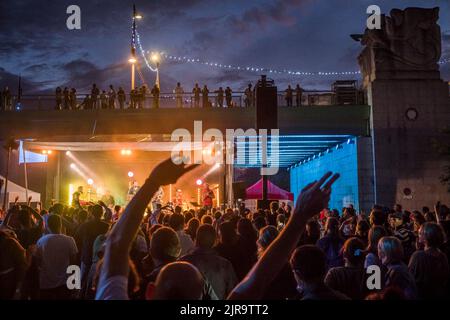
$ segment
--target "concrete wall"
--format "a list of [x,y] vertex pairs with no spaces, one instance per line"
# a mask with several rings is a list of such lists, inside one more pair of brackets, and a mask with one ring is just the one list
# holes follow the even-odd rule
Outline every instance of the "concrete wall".
[[300,191],[309,183],[320,178],[322,175],[328,171],[339,173],[342,176],[337,180],[333,186],[330,202],[330,208],[341,210],[346,205],[353,204],[358,211],[359,209],[358,167],[358,144],[353,138],[353,143],[349,144],[346,143],[342,144],[340,149],[333,148],[330,153],[325,153],[322,156],[290,170],[291,192],[294,192],[294,199],[296,199]]
[[[450,100],[448,94],[448,84],[438,79],[377,79],[369,84],[369,103],[372,107],[372,128],[375,174],[375,184],[376,202],[388,206],[399,203],[409,210],[419,209],[423,206],[431,207],[439,200],[444,203],[450,203],[450,195],[445,186],[440,183],[439,177],[443,172],[443,166],[448,165],[448,160],[441,157],[433,146],[434,141],[448,139],[448,135],[442,135],[441,130],[450,125]],[[417,112],[417,119],[409,120],[406,115],[406,111],[413,107]],[[411,195],[404,195],[404,189],[411,189]]]

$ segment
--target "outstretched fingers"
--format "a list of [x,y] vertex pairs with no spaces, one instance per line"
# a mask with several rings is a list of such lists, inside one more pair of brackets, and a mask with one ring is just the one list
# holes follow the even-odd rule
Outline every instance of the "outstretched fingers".
[[333,175],[323,187],[322,190],[331,190],[331,187],[334,183],[340,176],[341,175],[337,173]]
[[326,173],[319,179],[320,180],[316,182],[313,187],[315,189],[319,189],[324,182],[332,175],[332,171],[331,173],[330,171]]

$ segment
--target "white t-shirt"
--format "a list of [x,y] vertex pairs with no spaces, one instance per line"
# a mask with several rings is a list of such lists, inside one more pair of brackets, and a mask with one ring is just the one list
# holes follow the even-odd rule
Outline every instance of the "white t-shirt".
[[61,234],[48,234],[41,237],[37,242],[37,250],[36,255],[39,261],[40,277],[40,289],[49,289],[58,287],[66,284],[67,276],[68,278],[67,269],[71,262],[71,258],[77,254],[77,248],[74,238]]
[[194,244],[190,236],[182,230],[177,231],[177,232],[180,242],[181,248],[181,252],[180,256],[183,256],[189,252],[194,246]]

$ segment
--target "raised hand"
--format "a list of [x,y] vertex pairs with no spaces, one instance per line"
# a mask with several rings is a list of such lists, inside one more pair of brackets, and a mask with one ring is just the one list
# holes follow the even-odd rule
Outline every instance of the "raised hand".
[[182,163],[183,164],[178,165],[174,163],[171,158],[169,158],[158,165],[154,168],[149,177],[150,181],[160,185],[167,185],[176,183],[177,180],[186,173],[192,170],[198,166],[196,164],[188,166]]
[[322,210],[327,207],[330,197],[332,184],[339,178],[339,174],[332,174],[332,172],[327,172],[319,181],[315,181],[309,184],[302,190],[297,199],[296,206],[294,210],[294,215],[299,216],[306,221],[307,220],[317,214]]

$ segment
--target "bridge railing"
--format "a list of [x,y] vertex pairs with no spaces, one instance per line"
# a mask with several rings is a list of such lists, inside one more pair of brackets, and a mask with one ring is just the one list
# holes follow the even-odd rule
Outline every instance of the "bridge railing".
[[[103,109],[110,109],[109,99],[107,95],[103,98],[98,96],[96,100],[89,103],[86,99],[90,94],[83,93],[81,94],[77,93],[75,101],[67,100],[63,96],[57,102],[56,95],[52,94],[26,95],[17,96],[1,97],[0,102],[0,110],[12,111],[29,110],[41,110],[90,109],[94,110]],[[186,93],[179,95],[172,93],[160,93],[159,99],[155,99],[150,93],[144,97],[146,98],[134,99],[134,104],[128,93],[123,104],[123,109],[134,108],[138,109],[165,108],[175,108],[179,107],[186,108],[204,107],[204,100],[201,94],[197,101],[192,93]],[[291,106],[295,107],[306,106],[327,106],[339,104],[336,98],[336,94],[332,91],[322,90],[305,90],[300,96],[293,92],[292,99],[289,99],[285,91],[279,91],[277,94],[278,106],[281,107]],[[208,94],[207,106],[212,107],[236,107],[241,108],[254,106],[254,97],[248,99],[244,92],[232,92],[231,99],[225,97],[221,98],[215,93]],[[346,104],[364,104],[363,97],[356,97],[354,101]],[[116,96],[114,103],[114,109],[120,109],[120,104]]]

